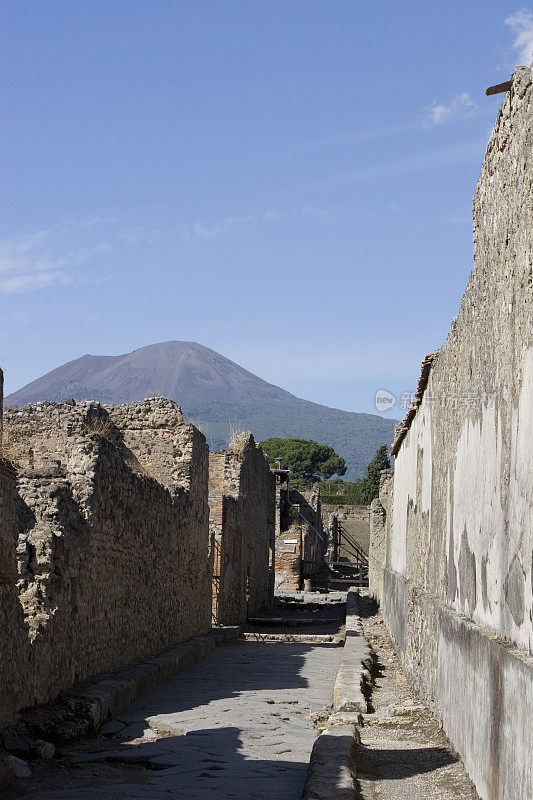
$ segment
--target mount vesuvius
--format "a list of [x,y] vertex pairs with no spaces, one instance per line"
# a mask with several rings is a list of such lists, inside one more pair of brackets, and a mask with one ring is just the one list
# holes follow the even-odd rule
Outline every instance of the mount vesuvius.
[[10,405],[19,405],[48,400],[89,399],[111,404],[127,403],[157,395],[174,399],[181,405],[184,415],[197,423],[203,429],[212,449],[226,447],[231,429],[251,430],[258,441],[272,436],[309,438],[332,446],[348,463],[347,479],[354,479],[362,475],[378,446],[392,440],[395,421],[375,415],[343,411],[307,401],[261,379],[213,350],[193,342],[170,341],[146,346],[124,355],[112,356],[85,355],[61,366],[25,386],[5,399]]

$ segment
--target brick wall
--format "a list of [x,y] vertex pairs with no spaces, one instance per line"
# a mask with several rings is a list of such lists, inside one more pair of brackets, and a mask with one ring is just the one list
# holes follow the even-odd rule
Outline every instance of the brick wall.
[[288,500],[286,488],[279,491],[280,497],[280,525],[276,535],[276,558],[275,585],[277,591],[294,591],[302,588],[304,579],[312,577],[324,567],[327,543],[327,536],[323,529],[322,523],[321,504],[319,491],[315,489],[305,492],[290,490]]

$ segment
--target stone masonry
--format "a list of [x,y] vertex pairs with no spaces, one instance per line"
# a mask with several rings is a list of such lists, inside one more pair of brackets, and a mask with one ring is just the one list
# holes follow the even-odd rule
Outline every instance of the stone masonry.
[[271,607],[273,600],[274,578],[274,545],[276,510],[276,497],[275,478],[269,468],[266,455],[250,433],[234,436],[227,451],[209,453],[209,492],[210,522],[213,556],[213,621],[221,625],[237,625]]
[[382,612],[413,681],[423,699],[429,703],[461,756],[482,800],[526,800],[533,797],[533,725],[533,417],[533,70],[521,67],[516,70],[489,141],[474,200],[474,267],[456,319],[441,350],[425,359],[415,405],[400,428],[392,450],[396,458],[392,494],[388,490],[372,508],[371,587],[381,601]]
[[324,568],[327,542],[327,535],[323,532],[320,493],[318,486],[309,491],[303,492],[290,490],[288,499],[286,489],[279,490],[280,510],[280,522],[279,529],[276,533],[276,554],[275,583],[277,591],[292,592],[303,588],[303,581],[311,578]]
[[151,655],[210,629],[211,589],[207,494],[208,454],[204,436],[183,420],[178,405],[162,398],[113,408],[82,401],[30,405],[4,414],[4,457],[0,465],[0,725],[10,722],[20,709],[45,702],[76,683]]
[[393,487],[394,468],[381,471],[380,478],[379,497],[372,500],[370,508],[370,540],[368,557],[369,565],[369,586],[375,598],[381,603],[383,598],[383,568],[385,563],[387,542],[390,536],[390,527],[392,519]]

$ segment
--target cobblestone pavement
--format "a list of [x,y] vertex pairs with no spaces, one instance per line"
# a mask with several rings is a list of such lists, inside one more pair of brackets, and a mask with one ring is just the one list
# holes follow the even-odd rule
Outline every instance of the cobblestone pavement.
[[330,705],[334,681],[342,652],[339,647],[249,642],[220,648],[134,704],[118,718],[117,726],[126,725],[113,738],[96,740],[70,752],[62,765],[56,763],[17,787],[16,798],[31,797],[35,800],[177,800],[224,800],[228,798],[267,800],[299,800],[305,779],[311,749],[317,733],[310,715]]
[[360,800],[479,800],[462,763],[427,707],[417,699],[403,670],[385,626],[372,603],[367,600],[362,603],[368,615],[363,618],[364,634],[377,656],[377,675],[371,697],[372,713],[365,714],[358,760],[358,781],[360,789]]

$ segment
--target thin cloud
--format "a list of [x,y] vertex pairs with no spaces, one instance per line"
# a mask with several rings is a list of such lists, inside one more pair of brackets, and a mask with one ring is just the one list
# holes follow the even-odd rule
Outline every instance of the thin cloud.
[[10,327],[18,326],[22,326],[28,323],[30,319],[30,316],[27,310],[20,311],[14,312],[4,317],[3,321],[8,323]]
[[0,239],[0,293],[9,295],[17,293],[40,290],[56,285],[67,285],[79,277],[76,268],[114,250],[114,245],[107,241],[69,247],[69,238],[74,234],[77,238],[80,228],[86,227],[86,220],[60,222],[47,229],[43,229],[20,236]]
[[505,20],[505,24],[509,26],[515,33],[515,39],[512,47],[518,51],[519,64],[527,66],[531,65],[533,58],[533,13],[528,9],[524,8],[508,16]]
[[306,185],[304,189],[313,189],[336,186],[370,179],[389,178],[400,175],[414,173],[421,170],[432,169],[441,169],[449,165],[466,162],[479,156],[483,146],[478,139],[473,140],[411,156],[399,160],[379,163],[348,172],[343,173],[315,183]]
[[210,239],[225,233],[236,227],[240,227],[256,220],[255,214],[241,217],[228,217],[210,225],[197,222],[193,223],[191,227],[181,231],[183,240],[195,240]]
[[402,122],[369,129],[359,129],[354,131],[308,140],[297,142],[284,148],[282,152],[287,153],[302,152],[316,149],[342,147],[363,141],[373,141],[378,138],[384,138],[393,137],[403,133],[413,132],[418,128],[418,124],[411,122]]
[[46,228],[26,232],[18,236],[0,238],[0,294],[8,295],[42,290],[55,286],[64,286],[75,283],[99,282],[110,279],[110,273],[102,268],[107,266],[104,256],[132,247],[150,247],[160,241],[200,242],[253,226],[271,225],[293,216],[316,215],[323,221],[330,219],[326,211],[310,206],[283,210],[268,209],[262,212],[226,217],[212,223],[196,222],[184,228],[158,228],[143,224],[124,225],[124,215],[99,213],[77,218],[64,218]]
[[424,111],[423,122],[423,127],[438,126],[455,119],[466,119],[472,117],[478,110],[478,106],[472,99],[469,93],[465,92],[453,96],[448,102],[442,103],[435,101]]
[[130,245],[145,244],[151,244],[156,242],[162,238],[162,232],[157,228],[140,225],[129,228],[124,228],[118,231],[117,238]]
[[46,271],[38,274],[27,273],[6,278],[0,280],[0,291],[4,294],[11,294],[23,292],[39,290],[54,285],[65,285],[72,282],[73,278],[65,272],[59,271]]
[[181,230],[181,238],[185,241],[208,240],[227,233],[233,230],[264,223],[270,223],[296,216],[313,215],[319,216],[324,221],[328,221],[330,217],[327,211],[309,206],[283,211],[270,210],[259,213],[254,213],[237,217],[229,217],[210,224],[195,222],[189,227]]
[[465,209],[460,211],[454,212],[441,216],[439,219],[440,222],[447,225],[459,225],[472,224],[472,213],[470,209]]

